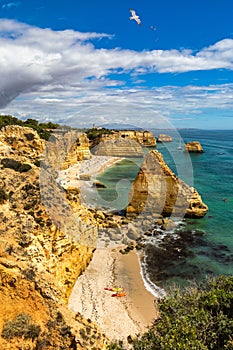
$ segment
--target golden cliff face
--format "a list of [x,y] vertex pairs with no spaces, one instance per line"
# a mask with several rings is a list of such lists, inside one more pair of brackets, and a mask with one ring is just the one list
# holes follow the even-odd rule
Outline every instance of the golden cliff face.
[[56,130],[51,136],[49,140],[46,145],[45,152],[45,156],[54,169],[58,170],[63,169],[67,169],[70,165],[75,164],[79,161],[90,158],[90,147],[89,140],[85,133],[77,132],[79,131],[73,130],[68,132],[64,132],[61,130]]
[[185,152],[196,153],[203,153],[203,149],[200,143],[201,142],[196,141],[192,141],[185,144]]
[[102,141],[96,146],[92,149],[92,153],[97,156],[105,156],[124,157],[142,157],[143,155],[142,146],[141,148],[140,144],[133,139],[126,139],[119,137],[115,139],[114,139]]
[[31,128],[27,127],[23,127],[15,125],[9,125],[2,128],[0,132],[0,157],[6,157],[10,158],[12,156],[16,160],[20,160],[21,162],[25,162],[29,160],[33,163],[37,160],[40,160],[43,151],[45,146],[45,141],[41,139],[37,133]]
[[202,217],[207,213],[208,208],[202,201],[201,197],[194,188],[190,187],[176,176],[164,162],[162,156],[159,152],[154,150],[148,153],[132,186],[130,196],[130,202],[126,210],[128,217],[132,216],[136,216],[141,213],[154,213],[161,214],[164,216],[170,216],[171,214],[182,217]]
[[120,137],[132,139],[136,141],[143,146],[148,147],[152,147],[156,146],[156,140],[152,132],[146,131],[140,131],[129,130],[125,131],[119,131],[119,133]]
[[[27,346],[27,349],[59,349],[61,344],[67,348],[88,349],[93,349],[93,346],[100,349],[106,349],[106,338],[96,326],[68,310],[67,301],[75,282],[80,274],[84,271],[90,260],[95,249],[94,245],[85,245],[73,235],[69,235],[69,231],[64,232],[63,227],[59,226],[59,222],[50,217],[41,196],[38,161],[42,159],[42,153],[45,147],[45,142],[39,138],[36,132],[29,128],[12,126],[1,129],[0,134],[0,264],[0,295],[1,299],[0,314],[0,347],[7,349],[19,349],[23,346]],[[79,205],[75,201],[75,197],[64,191],[63,195],[69,204],[81,210]],[[86,227],[82,222],[71,229],[78,231],[77,237],[86,232]],[[58,219],[63,209],[55,200]],[[54,196],[50,183],[47,189],[53,201]],[[27,334],[23,326],[26,323],[33,334]],[[89,336],[83,336],[87,329],[94,339]],[[21,329],[21,334],[17,334],[17,327]],[[9,329],[16,329],[13,333]]]
[[152,147],[156,146],[156,140],[152,132],[146,131],[123,130],[122,130],[118,131],[113,131],[110,133],[103,134],[99,137],[94,140],[93,146],[102,142],[105,142],[109,140],[113,140],[121,138],[127,140],[133,140],[139,144],[139,145],[147,147]]
[[159,134],[157,140],[157,142],[172,142],[172,137],[166,134]]

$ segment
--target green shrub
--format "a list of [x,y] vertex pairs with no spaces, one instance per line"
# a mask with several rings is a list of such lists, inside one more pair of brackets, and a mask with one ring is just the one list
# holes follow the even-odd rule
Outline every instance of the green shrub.
[[122,347],[122,341],[119,341],[117,342],[112,343],[106,347],[108,348],[106,349],[111,350],[120,350],[124,349]]
[[113,131],[108,129],[102,128],[101,129],[95,128],[91,128],[86,131],[87,136],[89,140],[93,140],[97,138],[98,137],[99,137],[104,134],[112,134],[113,132]]
[[132,340],[132,349],[137,350],[228,350],[233,349],[233,341],[232,337],[233,331],[233,276],[220,276],[208,280],[200,286],[197,285],[191,286],[183,290],[175,289],[170,295],[159,301],[159,307],[160,315],[159,319],[155,320],[153,326],[144,334],[140,337]]
[[23,313],[16,315],[16,317],[12,320],[6,320],[4,324],[1,336],[5,339],[9,340],[15,337],[21,337],[27,339],[31,339],[33,340],[38,337],[41,330],[40,326],[32,322],[32,319],[30,315]]
[[[39,136],[47,141],[51,135],[52,130],[57,128],[61,125],[50,122],[46,123],[39,123],[37,120],[29,118],[25,121],[20,120],[10,115],[3,115],[1,116],[0,117],[0,129],[5,126],[10,125],[17,125],[21,126],[30,127],[38,132]],[[32,140],[32,134],[27,134],[24,136],[26,136],[28,140]],[[64,126],[64,128],[69,129],[69,127]]]

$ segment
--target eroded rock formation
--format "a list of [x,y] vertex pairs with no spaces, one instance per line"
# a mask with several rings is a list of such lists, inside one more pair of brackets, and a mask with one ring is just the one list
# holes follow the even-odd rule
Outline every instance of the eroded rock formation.
[[123,130],[122,130],[118,131],[111,131],[111,133],[102,134],[101,136],[96,138],[94,141],[93,146],[97,145],[98,143],[107,141],[108,140],[112,140],[116,139],[121,138],[129,140],[133,140],[140,144],[141,145],[147,147],[152,147],[156,146],[156,139],[152,132],[146,131]]
[[172,142],[172,137],[166,134],[159,134],[157,140],[157,142]]
[[[96,325],[90,321],[85,320],[81,315],[74,315],[67,307],[67,302],[74,284],[78,277],[85,269],[92,257],[95,248],[96,226],[89,223],[95,223],[94,214],[87,210],[79,213],[82,209],[74,191],[66,191],[57,185],[48,162],[42,171],[42,179],[40,179],[38,160],[44,162],[43,152],[45,144],[32,129],[15,126],[2,128],[0,135],[0,234],[0,296],[1,300],[0,313],[0,348],[9,349],[57,349],[61,348],[72,349],[106,349],[107,340]],[[14,329],[18,327],[20,334]],[[28,329],[33,330],[29,335]]]
[[0,132],[0,156],[4,158],[5,157],[9,158],[13,157],[17,161],[19,160],[24,163],[29,160],[34,164],[35,162],[40,160],[45,146],[45,141],[39,137],[36,131],[31,128],[27,127],[23,127],[15,125],[9,125],[2,128]]
[[130,200],[126,210],[128,218],[141,214],[146,216],[150,213],[162,214],[164,216],[168,216],[172,215],[180,217],[202,217],[207,213],[208,208],[202,201],[201,197],[195,189],[189,186],[176,176],[168,166],[164,162],[162,156],[158,151],[155,150],[148,153],[132,186],[130,193]]
[[185,152],[194,153],[203,153],[203,149],[201,144],[199,143],[201,142],[196,141],[192,141],[185,144]]
[[89,140],[86,134],[74,130],[66,132],[56,130],[52,135],[46,145],[45,156],[49,163],[53,165],[54,169],[60,170],[61,169],[67,169],[70,165],[75,164],[79,161],[85,159],[89,159],[90,155],[90,147]]
[[94,155],[101,156],[105,156],[124,157],[142,157],[143,155],[142,147],[141,146],[136,140],[132,139],[127,139],[120,137],[116,137],[118,138],[109,139],[101,142],[93,148],[92,147],[92,152]]

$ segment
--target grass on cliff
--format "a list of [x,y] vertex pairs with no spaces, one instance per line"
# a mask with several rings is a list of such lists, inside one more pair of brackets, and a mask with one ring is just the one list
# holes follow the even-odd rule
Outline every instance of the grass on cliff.
[[4,339],[8,340],[12,339],[16,337],[21,337],[27,339],[31,339],[33,340],[38,337],[41,330],[39,325],[33,323],[31,316],[25,313],[20,313],[12,320],[7,320],[5,321],[1,335]]
[[[141,337],[133,339],[129,338],[133,350],[233,350],[233,276],[220,276],[207,280],[203,286],[191,286],[182,291],[177,288],[168,296],[159,302],[160,318],[155,320],[153,326],[144,334]],[[108,350],[120,350],[124,349],[119,342],[110,345]]]

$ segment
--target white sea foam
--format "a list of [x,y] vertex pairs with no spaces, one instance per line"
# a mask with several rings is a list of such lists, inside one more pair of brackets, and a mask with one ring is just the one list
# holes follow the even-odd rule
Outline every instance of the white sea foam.
[[164,298],[166,295],[166,294],[165,290],[159,287],[150,280],[148,274],[146,270],[145,264],[143,261],[143,259],[141,259],[139,254],[137,254],[138,256],[140,268],[140,273],[142,277],[144,284],[146,288],[151,294],[155,296],[155,298],[160,299]]

